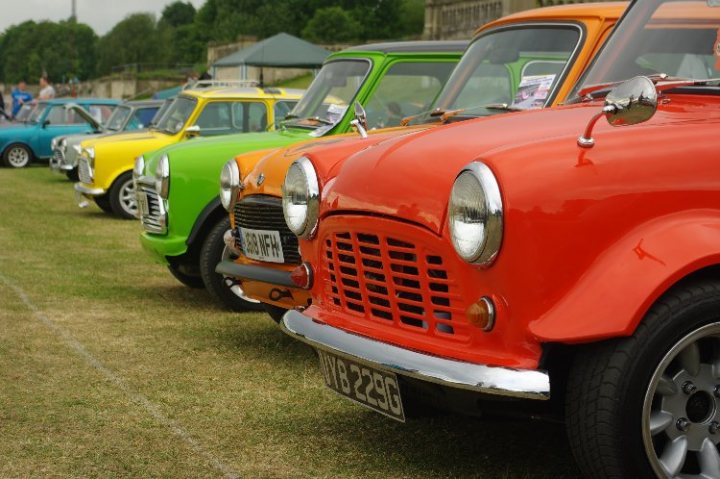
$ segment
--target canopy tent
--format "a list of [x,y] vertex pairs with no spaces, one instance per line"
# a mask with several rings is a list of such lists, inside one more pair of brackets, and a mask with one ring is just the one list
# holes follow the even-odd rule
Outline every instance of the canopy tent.
[[304,68],[312,69],[320,67],[330,52],[316,45],[286,33],[279,33],[218,60],[211,66],[215,67],[238,66],[245,65],[263,67]]
[[[314,69],[320,67],[330,52],[316,45],[286,33],[279,33],[218,60],[212,65],[213,69],[220,67],[238,67],[253,66],[258,67],[299,68]],[[262,69],[261,71],[261,83],[262,81]]]

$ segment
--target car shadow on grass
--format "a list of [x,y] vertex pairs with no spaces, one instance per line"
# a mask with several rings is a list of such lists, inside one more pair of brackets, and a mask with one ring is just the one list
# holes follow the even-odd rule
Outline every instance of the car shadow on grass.
[[[401,424],[368,411],[349,409],[347,414],[330,415],[320,418],[320,425],[314,417],[314,427],[324,430],[335,443],[333,447],[359,449],[365,451],[369,457],[391,456],[386,461],[403,465],[402,473],[409,477],[511,479],[576,478],[581,477],[575,465],[570,451],[563,424],[539,420],[492,415],[478,418],[449,413],[421,419],[413,419]],[[354,468],[348,465],[348,472]]]

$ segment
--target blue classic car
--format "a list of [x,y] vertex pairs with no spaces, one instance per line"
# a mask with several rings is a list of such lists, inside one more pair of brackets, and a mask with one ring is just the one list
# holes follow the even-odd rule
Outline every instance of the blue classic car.
[[[101,99],[79,99],[72,98],[50,100],[38,102],[26,121],[15,126],[0,129],[0,150],[3,164],[8,167],[19,168],[25,167],[34,159],[49,159],[52,154],[51,141],[57,136],[94,131],[99,124],[107,120],[119,102],[115,100]],[[80,111],[69,106],[79,104],[85,111]]]

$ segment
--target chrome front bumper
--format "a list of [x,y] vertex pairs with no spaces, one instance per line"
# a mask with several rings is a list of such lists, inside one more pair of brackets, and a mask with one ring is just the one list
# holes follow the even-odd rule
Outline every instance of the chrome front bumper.
[[83,196],[91,197],[104,195],[106,192],[106,190],[99,188],[90,188],[79,182],[74,184],[74,188],[76,192]]
[[291,336],[316,348],[360,362],[375,368],[452,388],[467,390],[480,393],[540,400],[550,399],[550,377],[545,371],[514,369],[482,365],[428,355],[346,332],[328,325],[316,322],[299,312],[291,310],[285,314],[281,323],[282,330]]

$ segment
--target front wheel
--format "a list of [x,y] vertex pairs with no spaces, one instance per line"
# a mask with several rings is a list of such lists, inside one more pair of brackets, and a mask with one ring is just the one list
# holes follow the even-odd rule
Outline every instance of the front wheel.
[[32,159],[32,153],[26,145],[17,143],[9,146],[3,153],[3,162],[7,167],[16,168],[26,168]]
[[77,167],[75,167],[71,170],[69,170],[65,171],[65,174],[69,180],[75,182],[79,181],[79,179]]
[[591,346],[576,356],[569,376],[566,403],[567,424],[571,447],[585,477],[598,479],[677,478],[720,479],[720,311],[720,282],[703,282],[670,292],[655,304],[631,337],[608,341]]
[[271,304],[261,303],[264,309],[272,319],[274,321],[279,324],[282,319],[284,315],[288,310]]
[[200,272],[206,288],[213,297],[231,310],[240,312],[262,310],[261,302],[250,298],[245,295],[239,282],[233,278],[229,278],[215,272],[215,268],[219,262],[233,257],[223,240],[223,235],[230,227],[229,217],[225,217],[213,227],[202,245],[200,257]]
[[110,205],[113,213],[117,216],[124,219],[135,219],[137,214],[137,203],[134,183],[131,172],[126,172],[119,176],[113,184],[108,193]]
[[180,270],[178,266],[170,264],[168,265],[168,269],[174,278],[175,278],[184,285],[194,289],[201,289],[205,287],[202,277],[188,274]]

